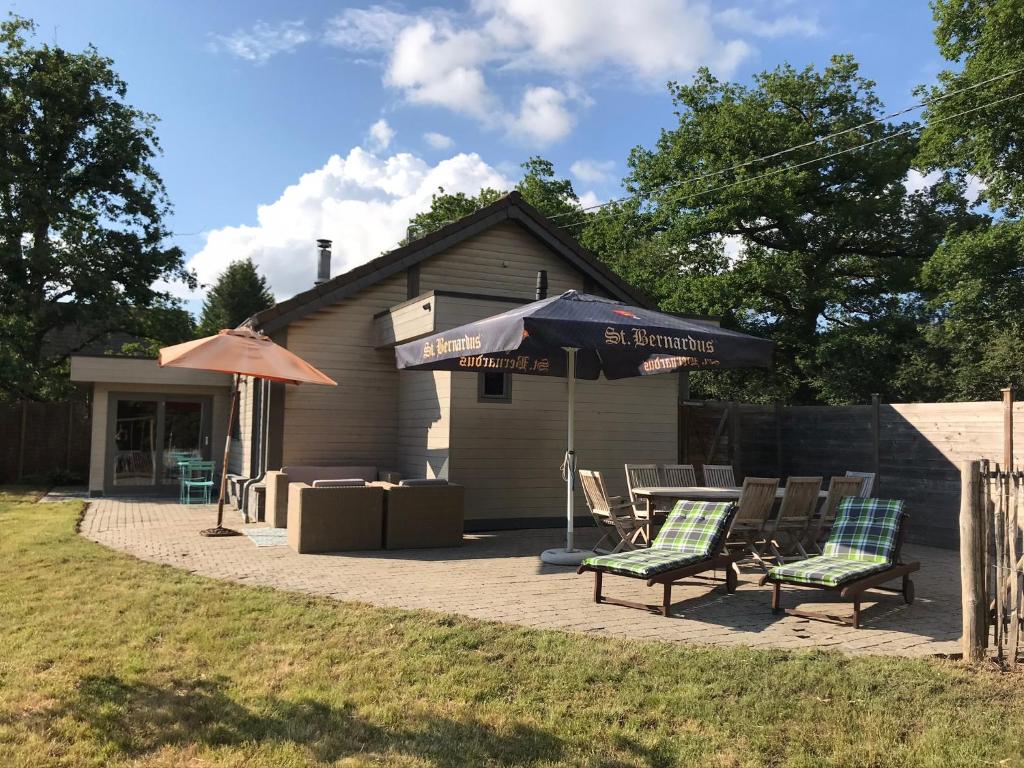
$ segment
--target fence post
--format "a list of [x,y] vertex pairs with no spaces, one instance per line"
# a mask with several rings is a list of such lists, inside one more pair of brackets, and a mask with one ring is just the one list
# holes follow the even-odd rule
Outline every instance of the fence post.
[[776,462],[777,477],[783,477],[783,449],[782,426],[783,408],[781,402],[775,400],[774,407]]
[[18,460],[17,481],[19,482],[23,479],[24,471],[24,459],[27,424],[27,400],[21,400],[21,416],[19,434],[19,445]]
[[1004,439],[1003,466],[1006,471],[1012,471],[1013,467],[1013,452],[1014,448],[1013,421],[1013,408],[1015,395],[1013,386],[1010,386],[1002,389],[1003,410],[1003,433]]
[[977,460],[966,460],[961,463],[961,502],[959,522],[960,539],[962,625],[962,655],[965,660],[975,663],[984,660],[988,632],[987,607],[985,595],[984,550],[985,545],[983,512],[981,498],[981,462]]
[[744,475],[742,469],[741,430],[740,418],[741,419],[739,404],[735,401],[730,401],[729,407],[731,462],[734,467],[737,481],[741,482]]
[[875,475],[875,480],[874,487],[876,496],[881,497],[880,487],[881,483],[880,468],[880,396],[876,392],[872,397],[871,407],[872,407],[871,423],[872,435],[872,471]]

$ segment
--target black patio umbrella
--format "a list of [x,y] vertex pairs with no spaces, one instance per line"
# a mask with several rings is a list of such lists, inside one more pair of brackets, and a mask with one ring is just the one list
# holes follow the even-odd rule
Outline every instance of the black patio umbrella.
[[773,345],[770,341],[723,328],[574,291],[569,292],[398,346],[396,352],[398,369],[493,372],[566,377],[568,392],[568,427],[565,469],[567,492],[567,548],[547,550],[541,556],[546,563],[575,564],[589,553],[573,548],[573,503],[575,464],[574,433],[575,379],[597,379],[602,372],[608,380],[675,372],[683,370],[771,366]]

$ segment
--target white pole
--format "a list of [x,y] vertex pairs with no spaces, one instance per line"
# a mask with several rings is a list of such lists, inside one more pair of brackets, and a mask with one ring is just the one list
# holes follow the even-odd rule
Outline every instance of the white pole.
[[566,349],[568,366],[567,375],[567,442],[566,465],[566,487],[567,541],[566,548],[568,552],[574,552],[574,493],[575,471],[574,431],[575,391],[576,379],[575,368],[577,350],[573,348]]
[[594,553],[588,550],[579,550],[574,548],[574,489],[576,469],[574,416],[575,412],[576,364],[577,348],[566,348],[568,369],[566,375],[567,387],[567,445],[563,468],[566,484],[566,514],[567,518],[566,539],[566,548],[547,549],[540,554],[542,562],[553,565],[576,566]]

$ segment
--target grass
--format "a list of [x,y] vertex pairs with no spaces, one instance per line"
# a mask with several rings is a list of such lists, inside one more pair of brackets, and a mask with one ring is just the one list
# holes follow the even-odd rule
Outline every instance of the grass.
[[836,654],[688,648],[520,629],[428,613],[381,609],[216,582],[109,551],[74,533],[81,504],[36,504],[30,491],[0,493],[0,766],[30,766],[442,766],[514,765],[519,766],[791,766],[1024,765],[1024,688],[1020,677],[968,669],[954,662],[846,657]]

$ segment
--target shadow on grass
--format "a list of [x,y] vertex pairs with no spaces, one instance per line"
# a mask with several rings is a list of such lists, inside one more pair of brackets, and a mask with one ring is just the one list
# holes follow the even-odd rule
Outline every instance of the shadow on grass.
[[525,766],[558,759],[564,750],[560,739],[542,730],[518,724],[510,729],[496,729],[476,720],[461,721],[403,713],[402,721],[392,726],[366,721],[348,704],[338,707],[308,698],[296,700],[266,697],[250,708],[224,692],[225,680],[191,679],[161,687],[143,682],[128,682],[116,675],[85,677],[80,683],[74,697],[50,710],[43,727],[51,726],[54,720],[69,718],[85,727],[98,746],[113,747],[129,758],[141,756],[166,746],[232,746],[257,743],[293,744],[307,749],[318,761],[333,762],[352,755],[390,752],[422,758],[442,767],[504,762]]

